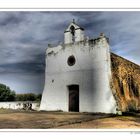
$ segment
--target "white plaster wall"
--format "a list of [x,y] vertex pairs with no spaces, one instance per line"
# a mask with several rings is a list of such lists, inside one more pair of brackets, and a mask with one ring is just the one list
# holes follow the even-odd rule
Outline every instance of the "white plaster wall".
[[81,41],[85,40],[84,39],[84,31],[80,29],[75,31],[76,33],[75,40],[76,42]]
[[64,43],[66,44],[73,43],[72,38],[72,34],[70,32],[70,27],[73,26],[74,26],[76,30],[75,31],[75,41],[77,42],[85,40],[84,39],[84,31],[80,29],[80,27],[73,23],[71,23],[66,30],[64,34]]
[[72,43],[72,34],[71,36],[70,32],[66,32],[64,35],[64,43],[67,44]]
[[[28,103],[28,102],[0,102],[0,108],[9,109],[23,109],[23,105],[24,103]],[[30,103],[32,103],[32,109],[37,110],[39,110],[39,103],[35,102],[29,102]]]
[[[116,113],[116,103],[112,94],[110,86],[111,75],[109,46],[108,45],[105,38],[103,38],[93,47],[89,46],[88,44],[85,46],[81,44],[73,45],[68,45],[64,48],[60,46],[53,48],[48,48],[46,54],[50,53],[46,58],[46,70],[45,85],[42,97],[41,103],[40,110],[57,110],[68,111],[68,91],[67,86],[73,84],[78,84],[80,89],[79,90],[79,104],[80,112],[93,112]],[[74,66],[68,66],[67,60],[70,55],[74,55],[76,59],[76,62]]]

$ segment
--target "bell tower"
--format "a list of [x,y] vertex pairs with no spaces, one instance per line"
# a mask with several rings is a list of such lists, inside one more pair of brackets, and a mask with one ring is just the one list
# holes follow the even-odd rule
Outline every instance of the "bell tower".
[[69,44],[73,43],[74,45],[75,42],[79,42],[84,40],[84,29],[75,23],[75,22],[74,18],[73,20],[68,27],[64,32],[64,42],[65,44]]

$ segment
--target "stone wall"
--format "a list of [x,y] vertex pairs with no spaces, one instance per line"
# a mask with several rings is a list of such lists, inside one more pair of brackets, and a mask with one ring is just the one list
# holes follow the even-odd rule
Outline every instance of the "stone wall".
[[113,85],[113,93],[115,96],[117,102],[118,108],[118,110],[123,111],[121,112],[134,111],[140,111],[140,66],[129,61],[117,55],[112,53],[111,56],[112,69]]

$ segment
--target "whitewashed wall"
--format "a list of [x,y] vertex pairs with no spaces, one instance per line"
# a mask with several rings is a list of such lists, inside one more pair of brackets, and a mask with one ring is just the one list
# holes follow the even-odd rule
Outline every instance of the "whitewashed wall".
[[84,40],[84,30],[83,30],[77,25],[73,23],[71,23],[65,31],[64,36],[64,43],[67,44],[74,42],[72,40],[72,34],[70,32],[70,27],[73,26],[74,26],[76,30],[75,31],[75,42],[78,42]]
[[35,110],[39,110],[40,103],[36,102],[0,102],[0,108],[9,109],[23,109],[23,104],[27,103],[31,103],[32,105],[32,109]]
[[[46,70],[45,85],[41,102],[40,110],[59,110],[68,111],[68,90],[67,86],[69,85],[78,84],[80,89],[79,90],[79,102],[80,112],[97,112],[112,113],[116,113],[116,103],[111,90],[110,86],[111,78],[110,55],[109,46],[105,37],[103,37],[98,40],[96,44],[91,44],[83,42],[79,43],[71,44],[63,46],[60,45],[56,47],[52,48],[48,48],[46,54]],[[76,59],[76,62],[74,66],[68,66],[67,62],[68,56],[74,55]]]

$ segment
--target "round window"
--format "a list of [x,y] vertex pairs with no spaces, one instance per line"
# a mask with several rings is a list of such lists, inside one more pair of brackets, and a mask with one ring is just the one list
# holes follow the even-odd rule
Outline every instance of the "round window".
[[73,66],[74,65],[76,61],[74,56],[72,55],[73,56],[69,56],[67,62],[69,66]]

